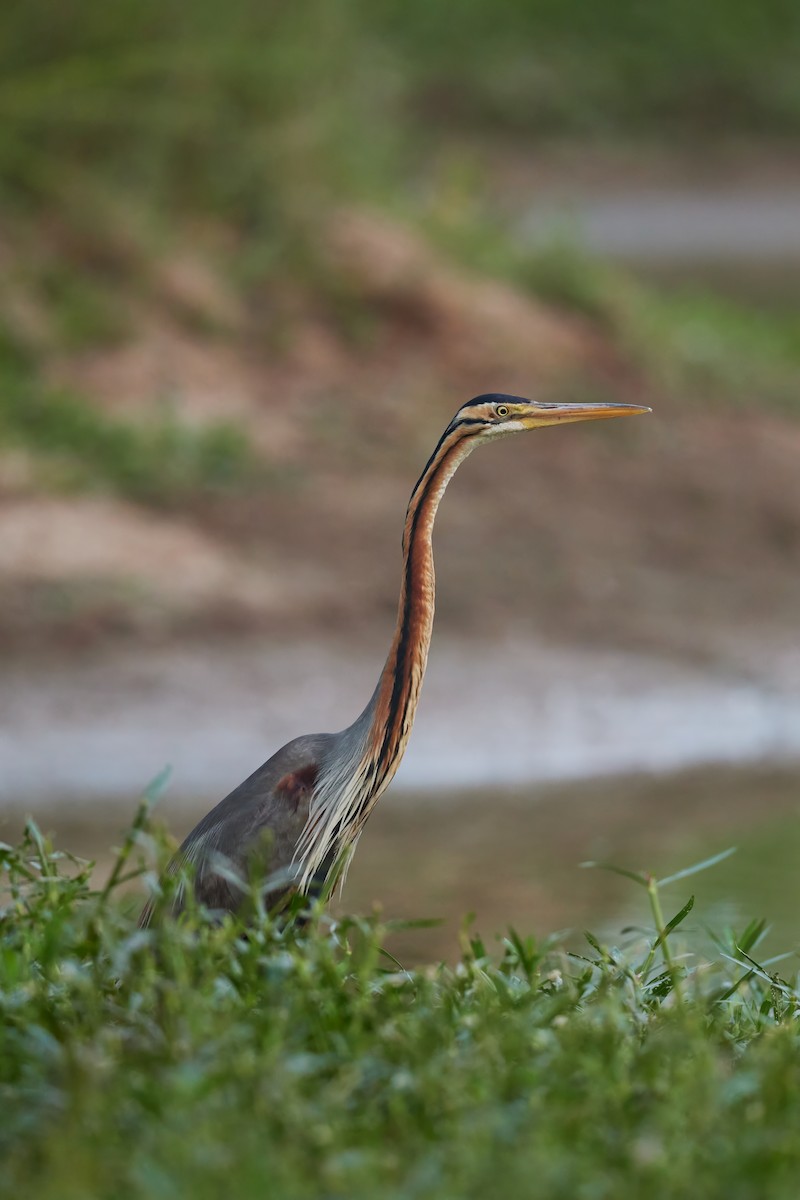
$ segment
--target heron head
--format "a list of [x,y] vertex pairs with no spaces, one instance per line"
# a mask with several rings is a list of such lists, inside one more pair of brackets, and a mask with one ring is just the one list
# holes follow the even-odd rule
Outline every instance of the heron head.
[[603,401],[577,403],[531,400],[516,396],[490,392],[472,399],[459,410],[451,423],[451,428],[472,424],[481,437],[496,437],[552,425],[643,414],[652,411],[648,407],[619,402]]

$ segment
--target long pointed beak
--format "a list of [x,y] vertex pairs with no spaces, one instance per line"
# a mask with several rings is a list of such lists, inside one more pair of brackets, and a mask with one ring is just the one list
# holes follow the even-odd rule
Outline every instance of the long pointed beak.
[[537,403],[528,411],[520,415],[523,422],[531,428],[537,428],[548,425],[646,414],[652,411],[649,407],[618,402],[603,401],[599,402],[570,403],[550,402]]

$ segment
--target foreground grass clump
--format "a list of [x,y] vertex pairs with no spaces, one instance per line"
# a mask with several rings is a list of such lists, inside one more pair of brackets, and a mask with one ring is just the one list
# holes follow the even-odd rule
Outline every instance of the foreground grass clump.
[[31,824],[20,848],[2,847],[4,907],[0,921],[0,1150],[4,1163],[0,1193],[43,1198],[302,1197],[475,1197],[795,1196],[800,1153],[800,1047],[797,1036],[798,992],[749,958],[761,930],[757,924],[729,943],[716,966],[695,961],[673,942],[689,906],[665,922],[655,883],[645,877],[657,931],[627,955],[591,939],[584,959],[510,932],[495,962],[478,940],[467,945],[458,966],[406,971],[381,951],[382,928],[370,919],[330,923],[319,913],[302,929],[263,917],[246,932],[234,923],[212,924],[201,912],[140,932],[115,897],[135,847],[147,841],[140,822],[132,831],[107,887],[92,892],[86,868],[55,854]]

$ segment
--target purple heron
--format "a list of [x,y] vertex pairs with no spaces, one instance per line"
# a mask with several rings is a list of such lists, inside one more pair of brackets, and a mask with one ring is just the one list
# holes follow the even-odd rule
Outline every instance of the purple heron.
[[[318,890],[345,870],[372,809],[394,777],[410,735],[426,667],[434,614],[433,524],[442,495],[459,465],[476,446],[508,435],[552,425],[641,414],[651,410],[641,406],[609,402],[579,403],[539,402],[502,394],[485,394],[463,405],[443,432],[411,494],[404,524],[402,574],[397,622],[387,658],[371,698],[358,718],[342,732],[304,735],[290,741],[209,812],[187,836],[169,869],[173,874],[189,867],[197,900],[210,909],[236,911],[245,893],[239,881],[251,877],[255,865],[271,901],[291,893]],[[152,900],[142,913],[141,924],[148,924],[154,907]],[[181,908],[181,889],[172,908]]]

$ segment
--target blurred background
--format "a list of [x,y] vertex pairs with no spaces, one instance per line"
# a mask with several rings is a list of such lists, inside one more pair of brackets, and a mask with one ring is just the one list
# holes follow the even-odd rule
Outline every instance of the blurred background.
[[409,490],[446,422],[464,399],[490,389],[546,398],[614,398],[653,405],[650,419],[548,431],[476,454],[453,483],[437,523],[438,610],[430,668],[408,757],[363,837],[343,901],[354,912],[380,904],[388,918],[446,918],[441,928],[400,933],[395,948],[412,959],[453,955],[460,918],[472,911],[482,932],[589,927],[614,934],[640,911],[627,881],[577,865],[594,858],[665,874],[735,844],[739,852],[697,883],[709,921],[768,917],[776,950],[797,943],[800,770],[800,8],[789,0],[590,4],[584,0],[465,0],[457,6],[390,0],[226,0],[26,1],[0,12],[0,838],[12,838],[29,812],[68,849],[104,861],[145,785],[168,762],[174,769],[158,813],[176,837],[292,735],[349,724],[370,696],[395,620],[402,518]]

